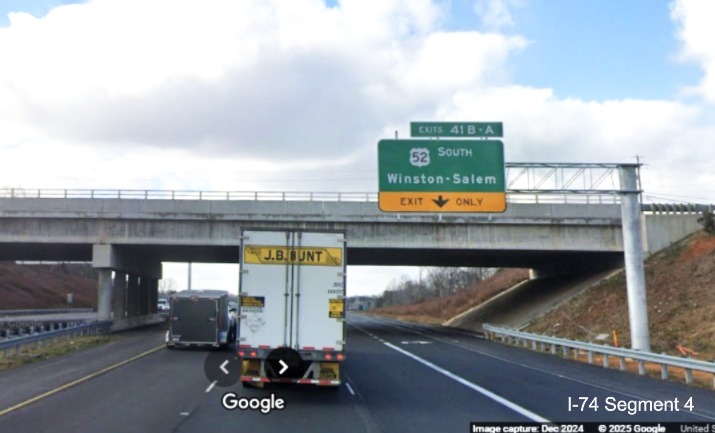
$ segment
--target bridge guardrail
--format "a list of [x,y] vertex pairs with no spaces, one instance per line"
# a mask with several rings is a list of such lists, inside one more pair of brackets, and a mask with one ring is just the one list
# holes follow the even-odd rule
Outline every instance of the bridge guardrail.
[[[44,189],[0,188],[0,198],[57,198],[70,199],[74,198],[93,199],[128,199],[151,200],[210,200],[233,201],[318,201],[341,202],[378,202],[378,192],[322,192],[276,191],[206,191],[184,190],[134,190],[112,189]],[[566,203],[613,204],[620,202],[619,196],[610,191],[588,190],[549,190],[539,191],[507,190],[507,201],[511,203],[552,203],[557,204]]]
[[[86,189],[46,189],[0,188],[0,198],[50,198],[117,199],[162,200],[209,200],[232,201],[317,201],[340,202],[378,202],[378,192],[310,192],[288,191],[214,191],[182,190]],[[616,190],[558,190],[538,190],[506,189],[508,203],[577,204],[620,204],[620,198]],[[714,204],[679,203],[645,203],[640,206],[643,212],[663,214],[694,214],[715,210]]]
[[30,345],[34,345],[34,347],[41,346],[48,342],[52,343],[61,338],[88,335],[97,335],[101,333],[108,333],[114,321],[100,321],[66,328],[62,329],[23,336],[0,341],[0,352],[4,352],[6,357],[19,354],[24,346]]
[[504,344],[513,344],[518,347],[529,347],[533,350],[537,350],[537,344],[539,350],[544,351],[548,349],[550,353],[555,355],[560,347],[564,357],[568,357],[573,349],[575,358],[579,355],[581,351],[587,353],[589,363],[594,365],[594,354],[603,355],[603,368],[609,368],[610,364],[609,356],[618,358],[620,363],[620,370],[626,370],[626,358],[634,359],[638,364],[639,374],[646,375],[646,363],[659,364],[661,369],[661,378],[665,380],[669,377],[668,367],[682,368],[685,372],[686,383],[693,384],[693,371],[700,371],[709,373],[713,375],[713,387],[715,387],[715,362],[711,362],[662,354],[658,354],[629,349],[540,335],[484,324],[483,328],[486,332],[487,338],[494,340],[498,339]]
[[14,188],[0,188],[0,197],[9,198],[78,198],[101,199],[192,200],[233,200],[256,201],[264,200],[283,201],[351,201],[366,202],[377,201],[377,193],[361,192],[309,192],[287,191],[211,191],[189,190],[152,190],[148,189],[142,190],[126,189],[36,189]]

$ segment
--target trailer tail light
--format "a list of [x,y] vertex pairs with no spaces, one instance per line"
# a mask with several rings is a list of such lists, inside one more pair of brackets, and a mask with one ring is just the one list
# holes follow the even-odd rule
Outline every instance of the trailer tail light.
[[337,354],[337,360],[340,361],[344,360],[344,355],[342,354]]
[[253,351],[250,354],[250,356],[255,358],[257,356],[257,352]]
[[325,359],[328,360],[332,360],[332,355],[329,353],[328,352],[325,356]]
[[240,357],[244,357],[245,356],[245,352],[243,351],[239,351],[238,353]]

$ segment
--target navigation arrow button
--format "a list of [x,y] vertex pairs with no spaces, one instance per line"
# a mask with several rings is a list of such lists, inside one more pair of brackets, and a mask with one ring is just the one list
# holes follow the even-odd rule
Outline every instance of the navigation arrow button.
[[216,351],[208,354],[204,362],[204,372],[209,382],[214,383],[214,386],[225,387],[233,386],[240,378],[242,370],[242,364],[240,359],[234,354],[229,354],[225,352],[220,352]]
[[279,375],[281,375],[289,368],[287,364],[282,360],[279,360],[279,362],[282,368],[281,369],[279,372]]
[[438,200],[433,199],[432,201],[439,207],[442,208],[448,201],[449,203],[449,199],[445,200],[441,194],[440,194],[438,198]]

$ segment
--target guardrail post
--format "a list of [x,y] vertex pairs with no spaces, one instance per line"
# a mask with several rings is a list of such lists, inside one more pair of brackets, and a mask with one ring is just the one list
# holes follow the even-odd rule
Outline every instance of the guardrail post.
[[531,349],[535,351],[537,349],[537,345],[535,340],[532,340],[532,345]]
[[666,365],[665,364],[661,364],[661,377],[663,380],[667,380],[668,378],[668,369]]
[[619,366],[621,371],[625,371],[626,369],[626,361],[624,357],[619,357]]
[[551,346],[551,354],[554,355],[556,354],[556,346],[557,345],[553,344]]
[[564,358],[568,358],[569,352],[569,348],[565,346],[562,346],[562,350],[563,356]]
[[603,356],[603,367],[606,368],[610,368],[609,355],[604,353]]
[[689,384],[689,385],[693,383],[693,376],[692,369],[685,368],[686,383]]
[[645,365],[644,361],[639,360],[638,362],[639,374],[641,375],[645,375],[646,373]]
[[593,364],[594,362],[594,356],[593,351],[588,351],[588,360],[589,364]]

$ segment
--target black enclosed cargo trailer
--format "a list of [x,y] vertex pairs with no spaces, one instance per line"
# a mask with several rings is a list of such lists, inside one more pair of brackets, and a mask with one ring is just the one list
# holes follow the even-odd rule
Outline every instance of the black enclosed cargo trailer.
[[230,316],[228,309],[228,292],[218,290],[192,290],[179,292],[173,295],[170,300],[169,327],[166,338],[166,347],[195,346],[225,347],[230,343],[228,335],[235,335],[235,324]]

